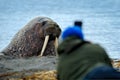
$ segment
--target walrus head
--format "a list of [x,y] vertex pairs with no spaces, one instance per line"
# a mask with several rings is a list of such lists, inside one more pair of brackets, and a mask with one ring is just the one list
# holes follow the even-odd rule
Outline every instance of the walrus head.
[[42,56],[45,50],[48,43],[49,42],[54,41],[54,45],[56,50],[58,46],[58,39],[61,33],[61,29],[60,28],[56,22],[50,21],[50,18],[48,22],[47,18],[43,20],[41,18],[42,28],[40,32],[42,32],[39,34],[43,34],[44,38],[43,36],[44,40],[44,43],[41,51],[40,56]]
[[56,49],[58,45],[58,39],[61,33],[61,30],[58,24],[49,18],[45,17],[38,17],[32,20],[20,30],[18,32],[13,38],[9,45],[1,52],[7,55],[18,57],[24,57],[40,55],[41,56],[52,55],[56,55]]

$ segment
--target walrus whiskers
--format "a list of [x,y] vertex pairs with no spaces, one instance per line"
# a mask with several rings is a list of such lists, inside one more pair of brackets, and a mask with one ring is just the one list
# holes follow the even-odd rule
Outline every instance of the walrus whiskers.
[[44,52],[47,45],[49,39],[49,35],[48,34],[45,38],[45,40],[41,51],[40,56],[42,56]]

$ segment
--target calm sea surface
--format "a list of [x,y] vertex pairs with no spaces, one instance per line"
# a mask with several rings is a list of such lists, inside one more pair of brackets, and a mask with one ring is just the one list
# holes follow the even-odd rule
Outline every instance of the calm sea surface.
[[57,22],[63,30],[68,26],[71,26],[75,20],[81,20],[84,22],[83,29],[85,36],[86,40],[92,41],[92,42],[100,44],[103,48],[104,47],[108,54],[111,58],[120,58],[120,0],[0,0],[0,51],[8,45],[12,38],[18,31],[19,30],[32,19],[38,16],[45,16],[50,18]]

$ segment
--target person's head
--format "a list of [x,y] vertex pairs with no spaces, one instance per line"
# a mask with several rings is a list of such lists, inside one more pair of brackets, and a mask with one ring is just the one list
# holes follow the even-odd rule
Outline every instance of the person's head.
[[75,21],[74,24],[74,26],[66,28],[63,32],[62,35],[63,40],[64,39],[71,36],[75,36],[83,40],[84,38],[84,37],[81,27],[82,29],[82,21]]
[[69,27],[64,30],[62,34],[62,38],[64,39],[71,36],[75,36],[83,40],[84,40],[84,36],[82,30],[79,26],[75,26],[77,27]]
[[74,24],[76,26],[80,26],[78,27],[82,28],[82,23],[83,25],[82,21],[75,21]]

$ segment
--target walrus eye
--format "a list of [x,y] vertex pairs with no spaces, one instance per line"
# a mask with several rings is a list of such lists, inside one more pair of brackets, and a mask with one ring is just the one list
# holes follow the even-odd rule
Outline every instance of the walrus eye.
[[58,27],[60,26],[56,25],[57,28],[60,28]]
[[44,21],[43,23],[42,21],[42,26],[44,26],[47,22],[48,21]]

